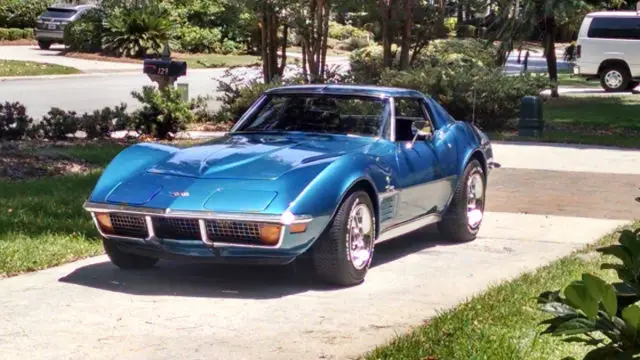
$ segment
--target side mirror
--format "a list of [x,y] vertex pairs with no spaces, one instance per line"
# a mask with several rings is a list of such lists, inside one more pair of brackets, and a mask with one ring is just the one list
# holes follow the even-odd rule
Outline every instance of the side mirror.
[[412,148],[419,137],[422,140],[430,140],[433,135],[431,129],[426,120],[417,120],[412,122],[412,128],[416,129],[414,137],[411,142],[412,143],[407,144],[406,148]]

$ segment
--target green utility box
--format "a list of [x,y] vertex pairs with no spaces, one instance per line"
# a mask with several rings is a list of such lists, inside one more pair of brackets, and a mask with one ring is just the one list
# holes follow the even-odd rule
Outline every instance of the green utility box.
[[520,120],[518,126],[519,136],[532,137],[539,137],[543,135],[544,125],[542,109],[542,102],[540,96],[526,96],[521,99],[520,116]]

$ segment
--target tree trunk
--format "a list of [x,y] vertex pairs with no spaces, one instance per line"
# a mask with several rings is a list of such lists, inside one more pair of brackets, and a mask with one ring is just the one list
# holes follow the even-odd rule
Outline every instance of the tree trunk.
[[270,82],[269,73],[268,49],[267,36],[267,18],[266,3],[263,7],[262,15],[262,19],[260,23],[261,39],[261,54],[263,69],[263,79],[265,83]]
[[401,50],[399,64],[400,69],[408,69],[410,60],[409,56],[410,54],[411,40],[411,31],[413,24],[413,7],[412,0],[403,0],[404,25],[403,25],[401,41]]
[[278,47],[278,21],[277,16],[274,10],[275,9],[271,9],[270,20],[269,46],[270,76],[272,82],[278,74],[279,70],[278,61],[278,53],[277,55]]
[[287,63],[287,57],[286,50],[288,43],[288,32],[289,26],[286,22],[283,27],[283,41],[281,49],[281,62],[279,70],[279,75],[282,79]]
[[323,15],[322,34],[321,57],[321,62],[320,60],[321,65],[320,80],[323,81],[325,80],[326,70],[326,60],[328,48],[328,35],[329,29],[330,7],[329,0],[324,0],[323,9]]
[[555,39],[556,25],[554,16],[546,16],[544,21],[545,23],[544,42],[545,46],[546,56],[547,65],[550,79],[552,83],[552,97],[559,97],[558,88],[557,60],[555,50]]
[[393,65],[393,61],[391,49],[391,43],[392,45],[391,36],[390,25],[392,13],[392,7],[391,0],[379,0],[379,7],[381,15],[382,38],[383,42],[383,67],[390,67]]
[[462,1],[459,0],[458,2],[457,11],[457,25],[462,25],[464,21],[463,13],[463,9],[464,9]]

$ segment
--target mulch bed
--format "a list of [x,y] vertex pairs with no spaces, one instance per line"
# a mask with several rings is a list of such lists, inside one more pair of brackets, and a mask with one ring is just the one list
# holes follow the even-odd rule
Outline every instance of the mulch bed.
[[36,142],[28,141],[16,141],[14,142],[0,142],[0,180],[21,181],[41,178],[46,177],[77,174],[85,174],[100,168],[96,166],[81,160],[68,157],[61,153],[55,151],[55,147],[67,146],[72,143],[61,142],[57,143]]
[[37,41],[30,39],[22,39],[18,40],[0,40],[0,46],[4,45],[8,46],[12,45],[16,46],[20,46],[25,45],[23,46],[34,45],[38,45]]

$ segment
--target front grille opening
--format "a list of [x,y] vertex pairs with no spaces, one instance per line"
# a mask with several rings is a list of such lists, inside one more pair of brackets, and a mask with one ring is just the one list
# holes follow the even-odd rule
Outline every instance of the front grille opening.
[[110,213],[110,219],[115,235],[138,238],[144,238],[149,237],[144,216],[126,214]]
[[218,220],[205,220],[207,235],[210,241],[217,242],[223,242],[239,244],[256,245],[263,245],[260,240],[260,224],[253,222],[232,221]]
[[167,218],[157,217],[152,219],[154,226],[154,230],[157,237],[163,239],[186,240],[200,240],[201,236],[199,227],[199,223],[197,219],[183,218]]

